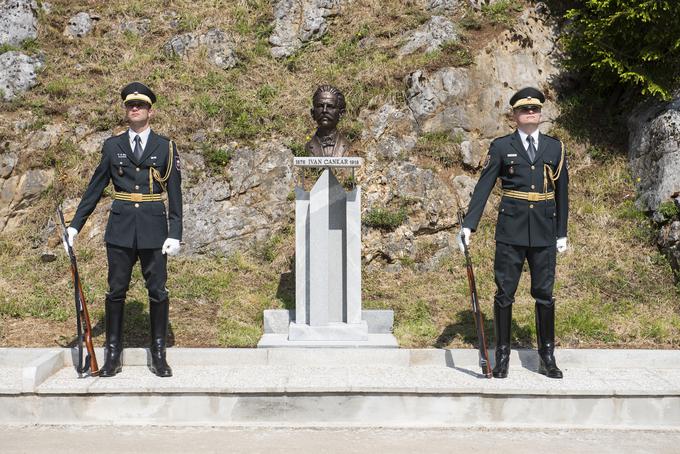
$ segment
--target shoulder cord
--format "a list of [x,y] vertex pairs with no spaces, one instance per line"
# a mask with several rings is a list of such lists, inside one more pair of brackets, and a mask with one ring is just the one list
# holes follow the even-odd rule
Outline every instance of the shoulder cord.
[[160,172],[154,167],[149,167],[149,193],[153,193],[153,180],[155,180],[159,183],[163,190],[163,191],[167,191],[167,188],[165,182],[169,179],[172,169],[174,158],[174,144],[171,139],[169,142],[169,148],[167,164],[165,175],[161,178]]
[[555,182],[559,179],[563,167],[565,156],[564,143],[560,141],[561,145],[561,156],[559,164],[557,168],[556,175],[552,168],[549,164],[544,164],[544,193],[547,193],[547,189],[548,179],[550,179],[554,191],[556,187]]

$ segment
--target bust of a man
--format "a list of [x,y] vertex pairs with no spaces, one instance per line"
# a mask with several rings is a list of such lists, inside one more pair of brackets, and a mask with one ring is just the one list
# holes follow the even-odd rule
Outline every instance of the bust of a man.
[[316,122],[318,127],[314,135],[309,142],[306,143],[305,148],[309,155],[322,157],[340,157],[349,155],[350,147],[350,142],[337,130],[337,126],[341,118],[345,113],[346,105],[344,95],[336,88],[330,85],[322,85],[318,87],[313,96],[313,106],[311,110],[311,115]]

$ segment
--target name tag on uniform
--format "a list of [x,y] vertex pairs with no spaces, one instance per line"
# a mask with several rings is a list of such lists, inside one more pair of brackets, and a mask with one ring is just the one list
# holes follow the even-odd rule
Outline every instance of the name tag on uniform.
[[127,157],[125,153],[117,153],[117,157],[120,159],[121,158],[125,158]]
[[517,154],[507,154],[507,157],[517,157]]

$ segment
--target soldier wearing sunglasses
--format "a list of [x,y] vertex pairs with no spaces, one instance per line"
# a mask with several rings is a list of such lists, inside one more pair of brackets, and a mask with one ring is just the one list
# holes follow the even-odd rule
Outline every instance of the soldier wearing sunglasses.
[[531,294],[535,301],[535,310],[539,360],[539,373],[551,378],[562,378],[562,372],[557,366],[554,355],[555,341],[554,331],[555,309],[553,290],[555,278],[556,254],[567,250],[568,186],[568,166],[563,144],[558,140],[539,132],[544,94],[536,88],[528,87],[520,90],[511,97],[510,103],[517,128],[512,134],[495,139],[492,143],[481,174],[473,193],[459,236],[459,245],[462,251],[462,240],[469,244],[471,233],[475,231],[490,193],[497,179],[501,180],[502,192],[495,232],[496,248],[494,266],[494,276],[497,289],[494,299],[494,322],[496,341],[494,377],[505,378],[508,374],[511,346],[512,305],[525,260],[528,262],[531,278]]
[[[150,121],[154,114],[153,105],[156,101],[156,95],[142,83],[134,82],[122,88],[121,95],[129,128],[124,134],[107,139],[103,146],[101,160],[93,175],[67,232],[71,246],[98,202],[109,183],[113,183],[113,199],[105,235],[108,264],[108,291],[105,302],[106,333],[105,362],[98,375],[102,377],[112,377],[122,371],[121,354],[123,350],[123,309],[133,266],[139,259],[150,302],[151,351],[151,371],[161,377],[171,377],[172,371],[166,360],[166,342],[169,313],[169,298],[166,286],[167,274],[167,256],[179,253],[182,233],[182,205],[180,161],[174,142],[150,130]],[[167,197],[167,211],[164,201]]]

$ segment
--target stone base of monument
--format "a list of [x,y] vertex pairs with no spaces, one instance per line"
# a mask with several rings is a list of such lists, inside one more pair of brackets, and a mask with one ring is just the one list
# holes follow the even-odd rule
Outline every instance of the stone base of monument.
[[359,323],[343,323],[341,322],[329,323],[323,326],[315,326],[291,322],[289,326],[288,340],[293,341],[368,341],[368,324],[363,320]]
[[[124,350],[122,372],[113,378],[78,377],[73,366],[73,350],[63,349],[0,349],[0,425],[132,425],[294,427],[478,427],[486,429],[516,427],[676,430],[680,427],[680,350],[556,350],[556,357],[565,377],[560,381],[538,374],[536,350],[512,350],[509,375],[505,380],[481,377],[476,349],[336,349],[310,348],[234,349],[168,348],[167,356],[175,374],[169,378],[158,378],[149,371],[149,350],[138,348]],[[96,349],[100,361],[103,357],[102,349]]]
[[344,347],[359,348],[363,347],[376,348],[398,348],[398,342],[392,333],[393,321],[393,310],[363,310],[361,322],[353,324],[345,323],[331,323],[321,326],[314,326],[306,324],[299,324],[295,322],[295,310],[264,310],[264,334],[258,343],[258,348],[295,347]]

